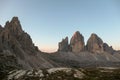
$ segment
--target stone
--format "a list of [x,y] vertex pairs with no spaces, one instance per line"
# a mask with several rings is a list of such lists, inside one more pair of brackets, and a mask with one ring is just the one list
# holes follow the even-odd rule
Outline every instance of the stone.
[[85,44],[84,41],[84,36],[83,38],[82,33],[81,35],[79,31],[76,31],[72,37],[70,41],[70,45],[72,49],[72,53],[73,52],[77,53],[83,51],[84,49]]
[[60,41],[58,45],[59,47],[58,51],[63,51],[67,52],[68,50],[68,37],[64,38],[66,39],[62,39],[61,43]]
[[93,53],[102,53],[104,51],[103,48],[103,43],[102,39],[95,34],[93,34],[95,33],[91,34],[90,38],[88,39],[86,47],[88,51],[92,52]]

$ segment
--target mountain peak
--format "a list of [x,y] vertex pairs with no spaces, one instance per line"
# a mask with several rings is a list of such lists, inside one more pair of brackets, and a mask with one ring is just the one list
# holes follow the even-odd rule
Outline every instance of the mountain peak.
[[9,30],[10,32],[11,33],[15,35],[16,36],[21,35],[19,34],[23,33],[23,31],[19,20],[18,17],[13,17],[11,21],[10,22],[8,21],[6,22],[5,29]]
[[64,38],[66,39],[62,39],[61,43],[60,41],[59,44],[58,43],[59,47],[58,51],[68,51],[68,37]]
[[72,37],[70,41],[70,45],[72,49],[73,50],[71,51],[76,53],[84,50],[84,36],[83,38],[82,33],[81,35],[79,31],[76,31]]
[[74,37],[78,37],[80,34],[80,32],[78,31],[76,31],[73,36]]
[[94,33],[93,32],[87,42],[87,47],[88,51],[95,53],[99,53],[103,52],[103,42],[101,38],[99,37]]
[[91,37],[97,37],[97,34],[93,33],[92,32]]
[[11,21],[19,21],[18,17],[14,16]]

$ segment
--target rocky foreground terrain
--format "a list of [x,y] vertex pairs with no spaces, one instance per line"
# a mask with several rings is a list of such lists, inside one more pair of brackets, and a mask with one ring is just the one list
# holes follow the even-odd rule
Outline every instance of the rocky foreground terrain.
[[55,68],[45,69],[41,69],[25,70],[18,70],[16,69],[11,71],[7,74],[2,74],[1,79],[4,80],[120,80],[120,70],[119,68],[105,67],[100,67],[102,68],[98,67],[100,68],[76,68],[78,69],[74,68]]
[[[79,80],[85,75],[89,77],[88,73],[86,73],[80,70],[79,68],[88,68],[107,67],[120,67],[120,51],[117,51],[112,48],[112,46],[110,46],[102,40],[99,36],[94,33],[93,32],[85,45],[84,38],[84,36],[78,31],[75,32],[70,40],[70,44],[68,37],[67,37],[60,42],[58,44],[58,51],[50,54],[42,52],[35,46],[31,39],[30,35],[23,30],[19,20],[18,17],[13,17],[11,21],[7,21],[4,27],[0,26],[0,78],[6,80],[4,79],[13,80],[34,80],[35,77],[35,80],[41,79],[39,80],[56,80],[57,77],[57,80]],[[49,73],[49,70],[54,72],[50,73]],[[118,72],[116,73],[115,71],[115,74],[119,74]],[[114,72],[113,74],[109,73],[114,76]],[[90,79],[88,80],[92,80],[94,79]],[[66,67],[64,68],[61,67]],[[76,76],[77,74],[77,78]]]

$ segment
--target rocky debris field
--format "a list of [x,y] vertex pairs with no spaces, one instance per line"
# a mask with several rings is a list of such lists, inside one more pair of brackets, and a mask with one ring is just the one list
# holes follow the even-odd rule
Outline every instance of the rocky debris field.
[[73,79],[77,80],[82,79],[84,77],[84,73],[83,73],[79,70],[78,69],[66,68],[52,68],[50,69],[44,69],[34,70],[36,69],[32,70],[15,70],[11,71],[8,73],[7,80],[75,80]]
[[120,68],[104,67],[100,67],[98,68],[76,68],[78,69],[72,68],[55,68],[45,69],[41,69],[25,70],[20,70],[16,69],[11,71],[7,73],[6,74],[4,77],[1,77],[1,74],[0,76],[1,80],[120,80]]

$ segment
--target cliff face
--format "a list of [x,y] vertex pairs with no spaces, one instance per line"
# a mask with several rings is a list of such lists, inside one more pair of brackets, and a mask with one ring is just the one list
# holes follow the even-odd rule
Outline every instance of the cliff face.
[[76,31],[72,37],[70,41],[70,45],[72,49],[72,53],[73,52],[77,53],[83,51],[84,49],[85,44],[84,43],[84,36],[83,38],[82,33],[81,35],[79,31]]
[[96,34],[91,34],[90,38],[88,39],[87,44],[86,46],[88,51],[95,53],[102,53],[104,51],[103,46],[103,42],[101,38],[100,40],[100,36],[99,38]]
[[[16,60],[16,62],[22,67],[26,69],[34,68],[43,67],[53,67],[53,65],[49,63],[50,62],[45,59],[40,55],[41,51],[40,52],[36,46],[35,47],[30,36],[25,32],[24,32],[22,28],[19,20],[18,17],[13,17],[11,21],[9,21],[11,22],[7,21],[5,27],[1,27],[0,25],[0,54],[6,56],[13,56]],[[10,62],[11,63],[13,64],[14,63]],[[16,64],[16,63],[14,64],[15,66]]]
[[117,52],[111,47],[113,46],[108,46],[108,44],[103,42],[103,41],[98,35],[93,33],[94,34],[91,34],[90,38],[88,40],[86,45],[85,46],[84,39],[84,38],[82,34],[81,35],[79,31],[76,31],[70,40],[70,43],[68,43],[69,41],[68,42],[68,37],[67,37],[60,42],[58,47],[58,51],[67,52],[69,52],[78,53],[87,51],[91,53],[105,53],[106,52],[112,54],[115,52]]
[[58,45],[59,47],[58,51],[66,51],[67,52],[69,50],[68,45],[69,47],[68,42],[68,37],[67,37],[64,39],[60,42],[59,41],[59,45]]
[[78,53],[82,51],[84,51],[85,44],[84,43],[84,36],[83,38],[82,33],[81,35],[79,31],[76,31],[72,37],[70,41],[70,45],[68,42],[68,37],[67,37],[60,42],[58,47],[58,51],[66,52],[70,51],[68,52]]

